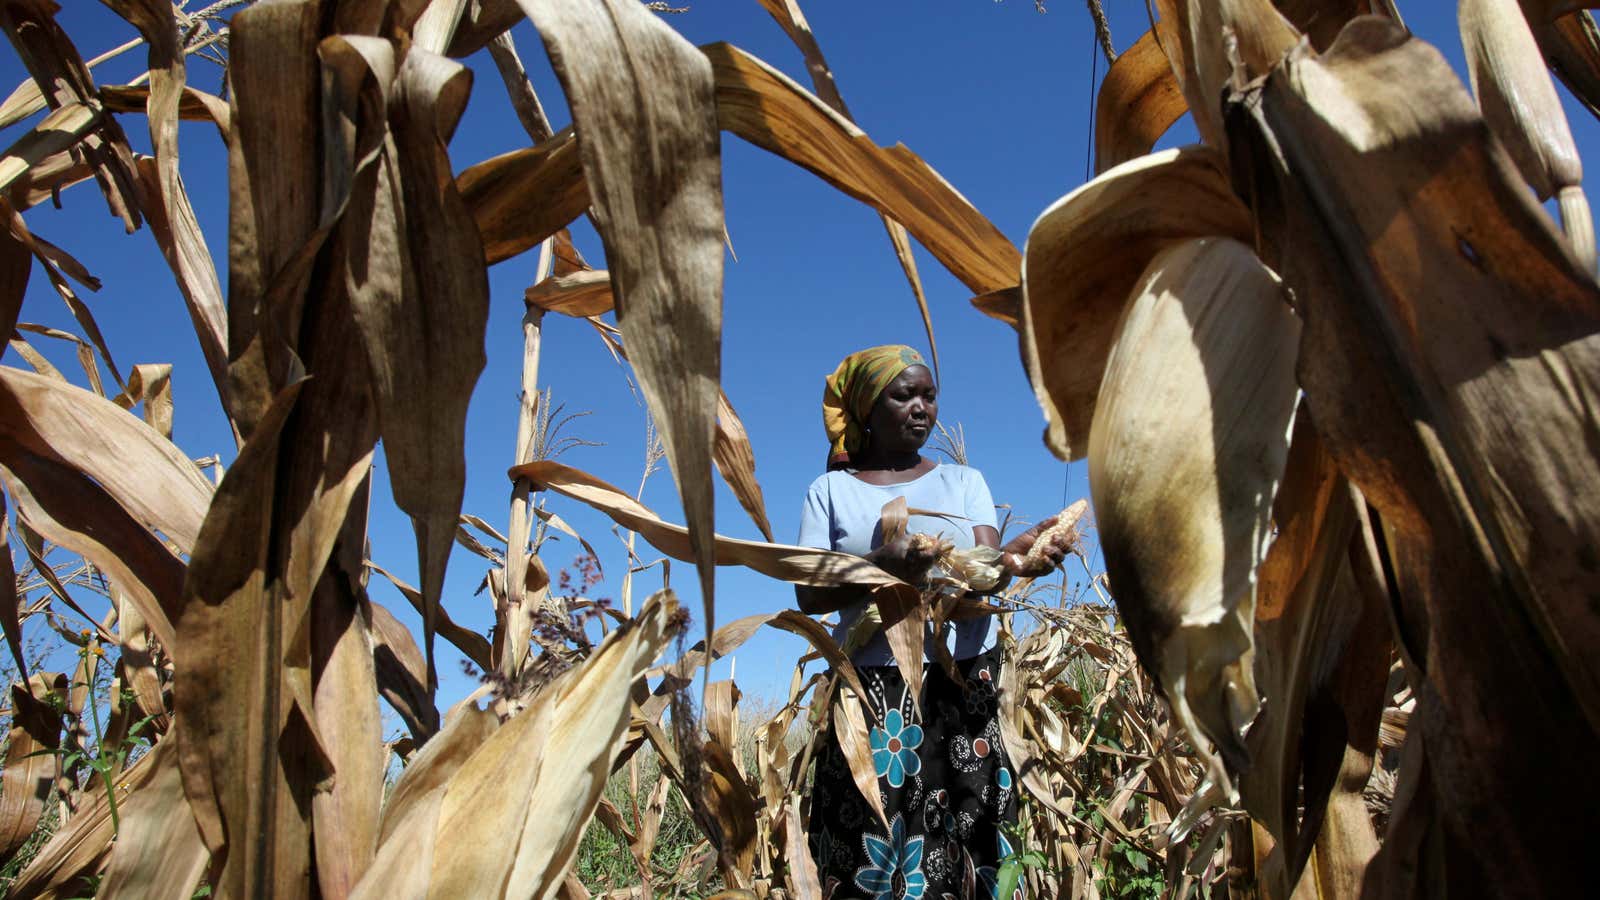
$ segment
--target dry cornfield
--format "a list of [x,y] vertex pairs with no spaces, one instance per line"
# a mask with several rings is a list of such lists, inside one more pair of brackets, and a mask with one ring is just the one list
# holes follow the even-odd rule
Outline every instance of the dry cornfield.
[[[1042,604],[1021,585],[996,602],[1013,616],[1001,693],[1005,741],[1025,788],[1024,844],[1011,865],[1036,896],[1102,897],[1111,854],[1135,854],[1177,895],[1578,895],[1600,788],[1589,770],[1600,728],[1599,286],[1581,167],[1550,72],[1600,115],[1600,32],[1582,2],[1461,0],[1471,90],[1386,0],[1155,0],[1148,32],[1112,62],[1096,106],[1096,176],[1041,214],[1022,251],[911,149],[880,146],[856,126],[796,0],[760,0],[805,57],[813,91],[728,43],[695,47],[639,0],[258,0],[187,11],[164,0],[103,0],[141,34],[148,77],[100,85],[49,0],[0,0],[0,25],[31,76],[0,105],[0,124],[18,132],[0,159],[0,328],[32,370],[0,365],[0,482],[23,557],[2,554],[0,619],[16,668],[0,805],[5,859],[29,850],[11,896],[218,897],[584,897],[573,860],[591,819],[626,841],[642,872],[625,897],[703,891],[712,870],[726,896],[822,898],[805,840],[808,743],[789,737],[832,721],[861,783],[871,784],[858,676],[822,624],[791,610],[716,625],[713,567],[739,565],[789,583],[869,585],[896,658],[915,661],[923,631],[972,603],[939,585],[929,597],[855,556],[717,536],[712,525],[714,468],[771,541],[751,444],[720,386],[723,242],[721,131],[774,153],[878,211],[921,301],[909,240],[914,237],[971,292],[976,310],[1014,327],[1058,457],[1087,460],[1111,606]],[[173,440],[169,366],[118,369],[74,285],[88,269],[25,224],[31,206],[96,201],[130,228],[149,228],[184,300],[238,451],[215,483]],[[549,313],[586,318],[638,380],[683,504],[685,525],[666,523],[626,491],[550,459],[537,399],[542,318]],[[555,493],[592,507],[699,574],[708,645],[670,653],[686,616],[669,590],[584,613],[610,620],[603,642],[572,628],[539,552],[549,529],[571,530],[538,500]],[[522,404],[505,531],[463,511],[465,409],[484,365],[489,265],[538,251],[527,299]],[[770,720],[742,726],[733,682],[696,683],[696,671],[766,626],[803,635],[835,675],[797,665],[789,696]],[[420,637],[367,596],[369,466],[381,438],[397,504],[414,521],[420,585],[398,585],[424,621]],[[225,287],[197,222],[177,152],[179,120],[209,121],[227,147],[230,214]],[[473,84],[461,59],[483,51],[502,72],[528,147],[483,161],[452,159],[449,148]],[[75,313],[89,385],[74,386],[31,348],[21,301],[36,266]],[[112,612],[72,641],[77,672],[33,671],[20,626],[102,585]],[[459,539],[488,558],[493,638],[462,628],[439,603],[446,562]],[[553,130],[505,32],[530,17],[566,93],[573,124]],[[648,863],[670,796],[682,797],[704,843],[670,874]],[[488,675],[479,692],[441,713],[436,703],[438,637]],[[603,796],[612,773],[636,772],[643,751],[660,776],[627,811]],[[188,82],[193,54],[226,62],[226,100]],[[603,240],[604,270],[583,260],[565,229],[586,214]],[[1187,114],[1203,143],[1152,154],[1157,139]],[[411,732],[391,745],[380,734],[380,696]],[[122,128],[143,118],[153,154],[133,152]],[[153,746],[136,759],[113,751],[142,734]],[[105,722],[90,694],[109,675]],[[58,575],[50,549],[84,561]],[[1385,747],[1399,771],[1373,772]],[[386,791],[391,756],[406,766]]]

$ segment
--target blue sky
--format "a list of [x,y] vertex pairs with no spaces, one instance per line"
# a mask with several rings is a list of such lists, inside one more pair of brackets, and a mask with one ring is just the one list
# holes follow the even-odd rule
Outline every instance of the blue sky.
[[[1020,247],[1036,214],[1085,179],[1092,71],[1105,74],[1083,4],[1056,0],[1043,15],[1027,0],[876,0],[870,4],[814,0],[804,7],[857,122],[880,144],[903,143],[921,155]],[[774,156],[725,135],[723,153],[726,219],[732,245],[725,279],[723,384],[749,432],[776,537],[792,541],[804,488],[821,471],[825,450],[818,405],[822,379],[848,351],[898,341],[927,348],[916,306],[875,212]],[[1043,421],[1020,366],[1014,332],[970,308],[968,291],[919,247],[916,254],[935,323],[943,371],[941,418],[964,426],[971,461],[984,472],[996,501],[1033,520],[1088,494],[1085,463],[1062,465],[1041,444]],[[63,194],[64,209],[27,212],[30,227],[80,258],[106,285],[87,298],[121,367],[151,361],[174,363],[177,444],[194,457],[235,453],[180,297],[148,234],[124,235],[91,185],[81,185]],[[644,410],[587,323],[553,315],[546,316],[540,381],[569,412],[592,411],[563,432],[604,446],[575,448],[561,460],[631,490],[637,486],[644,453]],[[464,509],[505,528],[520,376],[522,294],[532,278],[534,253],[492,268],[488,364],[473,396],[467,438],[469,479]],[[683,0],[691,9],[667,20],[694,43],[727,40],[809,84],[798,53],[755,0]],[[487,55],[479,55],[473,97],[450,151],[456,169],[526,144]],[[181,136],[184,173],[215,259],[225,266],[227,210],[225,154],[210,125],[185,122]],[[415,584],[415,551],[409,522],[393,508],[380,453],[372,509],[373,559]],[[747,693],[770,696],[786,689],[800,640],[774,632],[757,636],[738,653],[738,680]],[[717,621],[792,606],[792,589],[750,572],[724,567],[717,581]],[[548,502],[598,549],[607,579],[593,593],[615,598],[626,563],[609,520],[556,496]],[[453,557],[444,600],[453,618],[483,630],[492,621],[488,595],[473,596],[485,572],[482,559],[460,550]],[[74,1],[59,16],[87,58],[125,41],[133,32],[99,4]],[[1406,3],[1407,24],[1462,68],[1452,5]],[[535,87],[558,128],[568,122],[565,107],[536,35],[525,22],[513,31]],[[34,273],[21,319],[78,330],[40,272]],[[1116,46],[1124,49],[1148,27],[1143,0],[1112,0],[1106,3]],[[719,481],[717,524],[721,534],[760,538],[747,516]],[[669,520],[682,521],[676,491],[663,468],[645,489],[644,502]],[[472,687],[442,640],[440,703],[453,702]],[[137,50],[95,71],[101,83],[124,81],[142,70],[143,52]],[[1594,117],[1570,102],[1567,110],[1582,152],[1597,145]],[[674,563],[671,580],[700,620],[693,566]],[[40,337],[32,341],[71,377],[83,381],[70,349]],[[406,602],[380,578],[372,580],[372,596],[415,625]],[[220,71],[208,62],[193,60],[190,81],[205,90],[219,91]],[[580,548],[567,541],[546,546],[545,562],[553,571],[569,563]],[[580,222],[575,238],[592,265],[604,266],[598,239]],[[13,52],[0,54],[0,91],[25,75]],[[149,149],[144,118],[124,115],[122,123],[136,149]],[[660,585],[659,567],[637,576],[636,596]],[[1194,140],[1186,121],[1163,140],[1162,147]],[[5,365],[25,365],[11,350]]]

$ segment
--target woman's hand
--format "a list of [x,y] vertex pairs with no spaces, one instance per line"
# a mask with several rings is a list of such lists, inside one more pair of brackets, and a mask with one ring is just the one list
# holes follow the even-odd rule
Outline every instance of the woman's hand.
[[909,584],[920,585],[926,582],[929,570],[938,557],[939,541],[928,541],[924,535],[919,541],[914,535],[904,534],[870,552],[865,558],[875,565]]
[[1052,516],[1035,525],[1006,544],[1001,550],[1001,565],[1010,575],[1018,577],[1038,577],[1048,574],[1059,566],[1071,548],[1071,539],[1065,535],[1059,535],[1049,539],[1033,558],[1029,557],[1041,535],[1057,523],[1058,516]]

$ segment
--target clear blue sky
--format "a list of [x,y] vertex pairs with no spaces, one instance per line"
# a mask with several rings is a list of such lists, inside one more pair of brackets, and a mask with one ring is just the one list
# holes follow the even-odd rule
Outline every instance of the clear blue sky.
[[[858,123],[880,144],[905,143],[937,169],[1020,247],[1036,214],[1084,180],[1092,70],[1105,74],[1083,3],[1054,0],[1042,15],[1029,0],[876,0],[870,3],[811,0],[804,7]],[[723,150],[726,219],[734,253],[726,273],[723,385],[749,432],[776,537],[792,541],[805,486],[820,472],[825,452],[818,403],[822,379],[845,353],[878,343],[927,344],[915,305],[876,214],[807,173],[727,135]],[[933,315],[943,369],[941,418],[964,424],[971,461],[985,473],[997,501],[1034,520],[1087,493],[1086,465],[1058,463],[1041,444],[1043,420],[1022,371],[1012,330],[970,308],[967,290],[918,247],[917,258]],[[32,229],[78,256],[106,285],[88,298],[119,364],[173,362],[177,443],[193,457],[235,453],[180,297],[146,232],[125,237],[91,184],[64,193],[64,210],[37,209],[25,215]],[[586,322],[547,315],[540,380],[570,412],[590,410],[564,433],[605,444],[574,449],[561,460],[631,490],[638,484],[644,448],[644,410]],[[473,396],[467,435],[469,478],[464,508],[505,529],[520,375],[522,295],[532,276],[534,253],[493,267],[487,367]],[[691,10],[667,19],[693,43],[728,40],[809,85],[799,54],[755,0],[682,0]],[[457,169],[526,143],[487,55],[479,55],[473,96],[450,152]],[[218,266],[226,263],[225,153],[209,124],[183,124],[183,171]],[[370,530],[375,560],[415,584],[415,551],[410,525],[393,507],[379,453]],[[739,681],[747,693],[772,695],[785,690],[801,641],[775,632],[758,636],[737,654]],[[718,622],[793,605],[792,589],[752,573],[724,567],[717,581]],[[615,598],[626,562],[608,520],[558,496],[549,503],[598,549],[607,579],[594,593]],[[460,549],[453,557],[444,600],[453,618],[482,630],[492,621],[488,595],[474,596],[486,563]],[[87,58],[125,41],[133,31],[98,3],[68,3],[60,18]],[[1453,4],[1402,3],[1408,25],[1462,67]],[[513,30],[537,91],[558,128],[568,120],[561,92],[530,25]],[[78,330],[37,270],[21,319]],[[1124,49],[1148,28],[1143,0],[1106,2],[1116,46]],[[717,531],[746,539],[760,534],[719,481]],[[675,488],[663,469],[647,486],[643,501],[669,520],[682,521]],[[472,687],[442,640],[440,704],[453,702]],[[102,84],[124,81],[143,70],[143,51],[135,51],[95,71]],[[1599,141],[1593,117],[1572,102],[1567,111],[1582,151]],[[83,381],[70,349],[42,337],[32,341],[71,377]],[[673,564],[673,584],[700,619],[693,566]],[[372,579],[371,594],[415,626],[409,607],[380,577]],[[191,83],[218,92],[221,72],[208,62],[192,60]],[[582,223],[574,231],[580,248],[597,268],[605,265],[596,236]],[[25,75],[13,52],[0,55],[0,90],[7,90]],[[580,548],[567,541],[546,546],[545,562],[553,571],[568,563]],[[121,120],[136,149],[149,150],[144,117]],[[1186,120],[1161,142],[1165,147],[1195,139]],[[638,577],[637,597],[660,585],[659,568]],[[9,350],[4,365],[26,365]]]

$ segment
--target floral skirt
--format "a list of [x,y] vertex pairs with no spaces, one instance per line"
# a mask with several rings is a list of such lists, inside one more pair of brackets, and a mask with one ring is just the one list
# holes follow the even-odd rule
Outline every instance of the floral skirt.
[[890,823],[887,833],[857,787],[831,727],[825,735],[813,780],[810,819],[810,844],[827,898],[885,900],[988,900],[995,897],[997,872],[1001,860],[1013,851],[999,824],[1016,822],[1016,778],[1001,744],[996,693],[1000,672],[1000,651],[996,649],[957,663],[967,687],[958,686],[937,664],[926,665],[919,719],[899,670],[894,666],[857,668],[867,692],[865,707],[878,790]]

